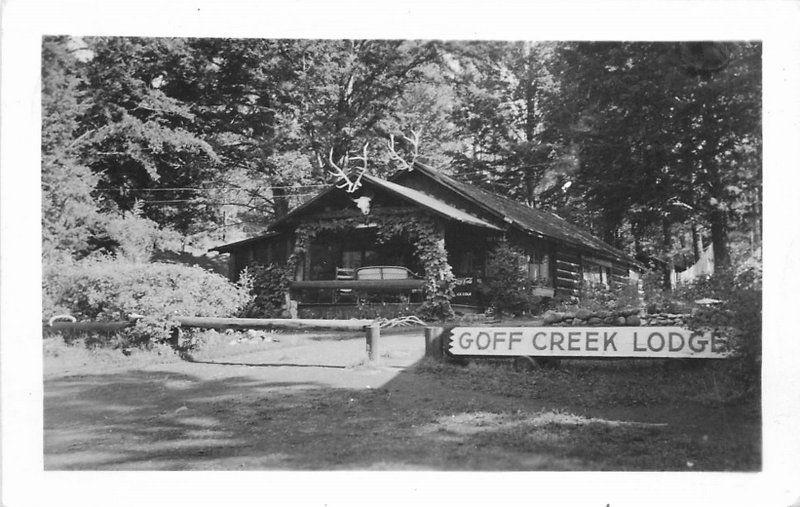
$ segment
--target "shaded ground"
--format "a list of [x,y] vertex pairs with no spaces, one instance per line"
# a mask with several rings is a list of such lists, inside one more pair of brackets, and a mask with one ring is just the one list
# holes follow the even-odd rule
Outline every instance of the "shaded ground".
[[[47,368],[44,388],[45,466],[48,470],[318,469],[557,470],[757,470],[760,466],[760,419],[755,406],[689,399],[689,394],[709,387],[698,385],[708,374],[664,371],[649,366],[573,363],[557,371],[519,373],[503,366],[443,366],[420,361],[425,348],[421,334],[383,336],[380,366],[364,365],[364,337],[349,335],[320,340],[308,335],[260,345],[236,353],[212,347],[196,355],[196,362],[168,361],[159,364],[126,366]],[[655,392],[652,398],[636,394],[642,383],[654,385],[670,381],[687,383],[686,392]]]

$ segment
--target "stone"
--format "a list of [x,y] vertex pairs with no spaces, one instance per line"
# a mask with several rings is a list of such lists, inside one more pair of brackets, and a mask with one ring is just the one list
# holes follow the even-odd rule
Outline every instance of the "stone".
[[636,315],[630,315],[625,318],[625,324],[631,326],[637,326],[641,325],[642,322],[640,317]]
[[588,319],[588,324],[593,325],[597,325],[603,323],[602,319],[601,319],[598,317],[592,317]]
[[567,320],[574,319],[576,316],[574,312],[565,312],[563,315],[565,320]]
[[573,324],[577,326],[578,326],[582,325],[586,323],[586,321],[582,319],[577,319],[577,318],[573,320]]
[[626,325],[626,318],[623,316],[619,316],[614,319],[614,323],[617,325],[623,326]]
[[575,314],[576,318],[577,318],[585,320],[593,316],[593,312],[590,311],[586,309],[580,308]]
[[568,325],[572,325],[574,321],[574,318],[565,318],[563,322]]
[[544,324],[552,324],[557,323],[563,320],[563,314],[551,310],[544,313],[543,320]]

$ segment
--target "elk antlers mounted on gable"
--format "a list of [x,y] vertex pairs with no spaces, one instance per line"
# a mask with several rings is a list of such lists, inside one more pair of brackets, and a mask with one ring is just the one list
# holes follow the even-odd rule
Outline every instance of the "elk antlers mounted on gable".
[[[329,170],[329,174],[337,178],[335,185],[338,188],[346,190],[347,193],[352,193],[361,186],[361,180],[367,168],[368,155],[367,157],[369,143],[366,143],[363,148],[363,155],[355,157],[351,157],[347,154],[340,159],[340,166],[333,161],[333,148],[330,149],[328,160],[329,166],[334,170]],[[351,180],[351,176],[346,171],[348,163],[353,160],[361,161],[362,165],[358,170],[357,176]]]
[[413,166],[419,155],[419,147],[421,131],[415,131],[411,130],[411,139],[404,134],[400,134],[405,144],[410,147],[412,158],[410,162],[407,161],[396,152],[395,145],[395,138],[394,134],[389,134],[389,140],[387,144],[390,158],[399,164],[401,168],[409,171],[413,169]]

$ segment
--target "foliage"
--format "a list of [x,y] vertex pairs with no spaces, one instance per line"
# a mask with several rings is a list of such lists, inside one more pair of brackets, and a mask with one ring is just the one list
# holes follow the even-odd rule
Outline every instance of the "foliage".
[[652,223],[662,224],[666,230],[672,224],[694,219],[708,224],[711,230],[717,265],[725,265],[727,248],[726,226],[734,217],[733,208],[749,209],[759,198],[757,189],[760,184],[760,46],[757,42],[725,45],[730,58],[727,66],[712,72],[698,74],[687,70],[679,43],[566,43],[559,45],[556,54],[557,70],[561,84],[555,99],[569,107],[548,108],[546,115],[555,135],[568,139],[578,147],[580,170],[568,192],[574,197],[586,200],[591,219],[600,235],[609,242],[621,244],[622,229],[627,221],[637,237]]
[[663,285],[664,273],[658,270],[646,271],[642,276],[643,288],[646,312],[651,314],[660,313],[689,313],[692,309],[683,300],[677,297],[675,292],[665,289]]
[[758,389],[760,372],[762,333],[762,273],[760,263],[754,263],[736,270],[732,269],[720,270],[710,277],[700,280],[695,283],[678,289],[675,295],[688,303],[704,298],[718,299],[723,303],[707,305],[693,304],[694,308],[688,323],[692,329],[709,329],[716,330],[731,340],[734,349],[738,354],[737,366],[749,381],[749,389]]
[[486,274],[479,287],[480,292],[491,307],[499,314],[507,313],[520,314],[535,310],[541,301],[540,297],[534,296],[531,291],[534,287],[534,282],[528,278],[527,273],[522,267],[527,265],[527,259],[524,253],[513,247],[507,242],[503,241],[499,244],[489,253],[486,264]]
[[547,97],[553,93],[558,84],[550,70],[554,51],[554,43],[506,42],[467,42],[453,45],[451,53],[457,64],[450,77],[456,100],[451,117],[457,129],[456,133],[464,142],[451,153],[454,167],[466,179],[522,201],[538,205],[557,203],[560,192],[553,193],[562,183],[560,173],[570,170],[570,164],[566,164],[559,141],[547,138],[544,115]]
[[285,299],[289,286],[289,274],[286,267],[273,264],[265,265],[253,263],[246,267],[240,277],[240,284],[250,287],[251,300],[240,312],[242,317],[258,318],[280,317],[285,305]]
[[122,216],[110,216],[105,219],[99,232],[95,236],[90,243],[94,246],[111,254],[120,259],[135,263],[148,262],[157,250],[164,251],[176,249],[179,239],[177,233],[168,229],[162,228],[154,221],[143,217],[138,206],[134,206],[133,212]]
[[74,263],[46,266],[43,276],[43,319],[58,314],[68,313],[80,320],[109,321],[125,321],[132,314],[144,315],[128,333],[132,340],[145,343],[166,340],[174,326],[174,316],[228,317],[234,314],[250,301],[249,288],[232,284],[222,277],[199,268],[172,264],[140,263],[109,259],[93,259]]
[[76,140],[79,136],[79,118],[84,108],[80,91],[80,79],[75,69],[76,61],[67,49],[63,38],[45,38],[42,48],[42,132],[41,141],[42,163],[42,230],[43,254],[45,258],[54,258],[64,255],[68,257],[85,255],[89,248],[90,237],[102,219],[92,195],[98,179],[86,165],[82,163],[76,148]]
[[[672,291],[664,291],[658,282],[661,274],[655,273],[645,277],[645,288],[646,306],[649,313],[665,312],[691,314],[686,323],[692,329],[714,331],[731,340],[731,345],[738,355],[729,362],[742,380],[741,387],[743,393],[757,393],[760,379],[761,346],[762,334],[762,270],[760,261],[755,257],[739,263],[737,268],[717,270],[713,276],[699,279],[692,284],[680,285]],[[722,303],[703,304],[695,303],[702,299],[718,300]]]
[[[328,178],[324,161],[331,149],[335,160],[371,141],[370,172],[381,175],[395,168],[382,148],[389,133],[423,129],[422,157],[452,168],[461,178],[556,213],[632,253],[663,258],[673,252],[672,238],[691,223],[710,235],[719,267],[740,244],[758,248],[761,216],[760,43],[591,42],[477,42],[146,38],[116,37],[45,37],[42,50],[42,127],[43,247],[46,256],[81,258],[96,249],[108,249],[108,237],[116,216],[128,213],[141,201],[141,218],[186,235],[207,235],[222,241],[229,226],[251,232],[315,192]],[[706,57],[717,62],[705,68]]]
[[424,66],[436,61],[439,43],[435,41],[385,40],[346,40],[332,41],[307,40],[303,41],[281,41],[281,54],[293,62],[291,77],[284,86],[285,95],[296,113],[302,129],[307,134],[311,151],[325,160],[332,149],[335,160],[351,151],[358,151],[364,143],[378,137],[384,141],[393,122],[389,121],[394,114],[395,104],[406,89],[425,79]]
[[437,295],[436,297],[429,299],[424,302],[416,309],[415,313],[421,320],[430,322],[435,321],[443,321],[455,319],[455,313],[448,299]]
[[[265,224],[273,215],[281,215],[309,194],[308,186],[326,181],[324,161],[332,148],[335,159],[371,140],[373,147],[384,144],[389,132],[416,126],[413,100],[398,101],[409,86],[415,95],[431,95],[422,82],[436,77],[437,42],[364,40],[356,41],[102,37],[45,37],[43,47],[43,182],[46,192],[44,220],[46,246],[85,255],[87,237],[95,235],[90,223],[97,209],[102,213],[129,212],[136,201],[144,201],[143,217],[185,234],[199,234],[232,221],[246,229],[249,223]],[[381,157],[371,170],[384,171],[386,157]],[[70,227],[82,234],[69,237]]]
[[637,308],[641,306],[641,302],[637,285],[629,284],[614,289],[601,285],[596,285],[592,286],[584,284],[580,291],[578,307],[594,311],[604,311]]

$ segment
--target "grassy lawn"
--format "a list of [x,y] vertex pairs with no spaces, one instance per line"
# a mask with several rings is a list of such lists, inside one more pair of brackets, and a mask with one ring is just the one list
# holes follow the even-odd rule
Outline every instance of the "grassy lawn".
[[[564,361],[558,369],[537,369],[523,372],[515,371],[508,362],[472,363],[466,367],[424,362],[418,368],[419,374],[425,374],[454,390],[469,389],[482,393],[506,396],[511,404],[542,403],[542,409],[533,413],[524,410],[477,414],[477,427],[488,431],[478,431],[482,445],[519,446],[579,460],[581,469],[620,470],[760,470],[760,408],[757,399],[739,396],[737,382],[720,362],[691,367],[691,363],[675,367],[663,362],[622,360],[606,361]],[[470,425],[468,416],[463,424]]]
[[658,361],[564,361],[558,369],[515,370],[509,361],[481,362],[462,367],[423,360],[423,337],[410,334],[384,337],[381,362],[372,366],[356,359],[363,351],[363,336],[326,336],[282,334],[268,339],[239,341],[226,336],[197,352],[197,362],[185,361],[162,349],[123,356],[119,351],[75,349],[52,343],[45,351],[45,469],[116,470],[239,470],[243,469],[326,470],[759,470],[761,466],[761,424],[758,400],[738,396],[737,378],[720,363],[670,366]]

